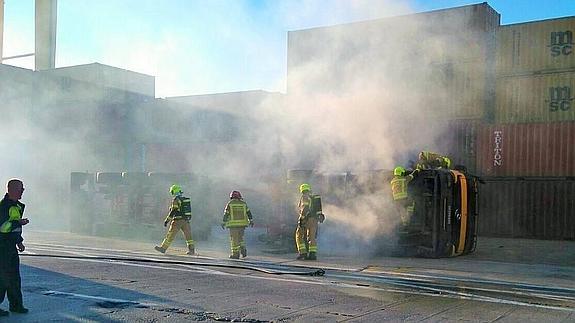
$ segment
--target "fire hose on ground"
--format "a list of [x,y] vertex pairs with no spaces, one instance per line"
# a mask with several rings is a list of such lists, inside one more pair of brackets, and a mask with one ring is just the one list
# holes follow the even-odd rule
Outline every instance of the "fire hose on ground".
[[194,262],[170,260],[147,259],[120,257],[96,256],[79,256],[59,255],[37,254],[30,254],[24,253],[19,256],[51,258],[72,259],[87,259],[100,260],[119,261],[144,263],[165,264],[183,265],[200,266],[235,269],[248,270],[273,275],[286,275],[309,276],[315,277],[324,276],[325,272],[322,268],[311,268],[310,271],[279,271],[251,266],[235,264]]

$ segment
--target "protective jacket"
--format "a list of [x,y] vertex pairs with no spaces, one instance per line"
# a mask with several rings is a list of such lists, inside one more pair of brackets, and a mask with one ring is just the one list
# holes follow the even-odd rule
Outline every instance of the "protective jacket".
[[224,215],[222,220],[226,228],[241,227],[247,227],[252,219],[252,215],[250,210],[246,202],[240,199],[231,199],[226,205],[224,211]]
[[165,220],[165,222],[172,220],[183,219],[190,220],[192,216],[191,209],[191,199],[180,195],[176,195],[173,200],[168,214]]
[[302,194],[298,203],[299,213],[300,218],[316,217],[320,217],[322,214],[322,209],[321,196],[314,194]]
[[407,186],[410,181],[415,177],[411,174],[410,174],[406,176],[394,176],[394,178],[390,181],[392,192],[394,202],[395,201],[406,199],[408,196]]
[[0,203],[0,303],[4,301],[4,296],[7,295],[10,304],[10,308],[19,308],[23,307],[22,302],[21,283],[19,255],[15,245],[23,241],[21,234],[22,232],[22,227],[19,221],[22,218],[25,206],[22,202],[10,200],[7,193]]
[[422,151],[420,154],[420,158],[417,163],[416,168],[421,170],[425,169],[442,168],[451,168],[451,161],[448,157],[435,153],[427,151]]
[[24,212],[25,206],[24,204],[18,201],[14,201],[9,198],[7,193],[4,197],[0,203],[0,234],[9,234],[17,236],[16,243],[22,242],[21,234],[22,230],[22,226],[19,221],[21,220]]

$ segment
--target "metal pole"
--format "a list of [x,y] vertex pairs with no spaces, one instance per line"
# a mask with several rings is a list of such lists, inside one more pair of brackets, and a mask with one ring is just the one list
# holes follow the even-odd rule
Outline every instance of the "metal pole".
[[4,0],[0,0],[0,64],[2,64],[3,46],[3,39],[4,19]]
[[3,60],[7,60],[20,58],[33,56],[36,54],[32,53],[28,53],[30,54],[24,54],[12,56],[4,57]]

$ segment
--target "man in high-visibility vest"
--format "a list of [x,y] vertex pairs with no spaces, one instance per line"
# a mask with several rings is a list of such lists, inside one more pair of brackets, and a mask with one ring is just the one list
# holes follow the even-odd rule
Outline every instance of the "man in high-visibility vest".
[[322,212],[321,197],[318,195],[312,193],[310,184],[305,183],[300,185],[299,189],[301,194],[302,194],[298,203],[299,212],[298,225],[295,238],[298,251],[298,260],[317,260],[317,234],[318,222],[321,223],[325,220],[325,216]]
[[232,191],[230,194],[230,201],[226,204],[222,221],[222,228],[228,228],[230,232],[230,237],[231,253],[229,258],[234,259],[239,259],[240,253],[243,258],[247,256],[247,250],[244,238],[245,227],[249,226],[251,227],[254,225],[251,212],[247,204],[243,199],[239,191]]
[[416,168],[421,170],[439,168],[444,168],[448,169],[451,168],[451,160],[447,156],[443,156],[439,154],[432,152],[427,151],[423,151],[419,153],[417,165]]
[[155,246],[155,250],[164,254],[171,244],[176,234],[181,230],[184,235],[188,249],[187,255],[194,255],[195,253],[194,243],[192,236],[190,222],[192,216],[191,209],[191,199],[183,196],[183,192],[180,186],[175,184],[170,187],[170,194],[174,197],[168,213],[164,221],[164,227],[171,223],[165,238],[160,246]]
[[[28,219],[23,217],[25,205],[19,201],[24,191],[23,181],[16,179],[10,179],[7,184],[7,193],[0,202],[0,303],[2,303],[6,294],[10,303],[9,310],[16,313],[27,313],[28,309],[23,306],[23,300],[21,290],[21,283],[19,255],[18,252],[22,252],[26,249],[23,244],[22,231],[22,226],[29,223]],[[0,316],[5,316],[9,314],[8,311],[0,310]]]
[[412,181],[414,177],[419,171],[418,169],[414,170],[411,174],[407,174],[407,172],[402,166],[397,166],[394,170],[394,178],[390,181],[391,186],[393,199],[396,204],[398,213],[400,214],[401,221],[404,226],[408,223],[410,218],[414,211],[414,201],[408,196],[408,192],[407,185]]

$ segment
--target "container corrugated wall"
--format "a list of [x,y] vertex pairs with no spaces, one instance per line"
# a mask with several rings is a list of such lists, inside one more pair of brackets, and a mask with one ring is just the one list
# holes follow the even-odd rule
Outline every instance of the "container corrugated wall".
[[479,131],[477,141],[478,152],[477,165],[479,174],[485,176],[575,176],[575,122],[562,122],[556,123],[507,124],[503,125],[484,125]]
[[575,17],[563,18],[543,21],[501,26],[497,33],[497,74],[502,75],[528,74],[539,71],[548,70],[564,70],[575,69]]
[[481,61],[474,62],[437,64],[432,65],[429,77],[423,80],[421,96],[425,96],[426,105],[433,107],[433,111],[428,111],[430,117],[442,119],[479,119],[484,117],[487,96],[486,67],[485,62]]
[[492,179],[486,178],[486,184],[480,186],[480,208],[479,235],[521,238],[554,239],[575,239],[575,180],[562,178],[548,178],[526,179],[506,178]]
[[444,129],[439,136],[438,151],[450,157],[453,165],[465,165],[470,173],[476,173],[476,167],[477,151],[476,142],[477,134],[482,124],[476,120],[453,120],[439,124],[439,128]]
[[534,76],[503,77],[497,79],[496,120],[499,123],[508,123],[562,121],[570,121],[575,120],[575,71],[571,72],[543,74]]
[[[413,100],[427,107],[426,117],[445,119],[461,119],[484,118],[487,105],[494,106],[487,100],[492,100],[495,84],[494,75],[495,35],[500,19],[499,14],[486,3],[409,15],[329,27],[288,32],[288,70],[287,91],[289,96],[314,96],[323,93],[344,93],[348,90],[355,91],[357,75],[361,75],[361,80],[376,88],[381,87],[394,94],[396,100]],[[404,89],[401,83],[408,83]]]

